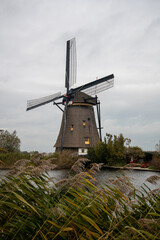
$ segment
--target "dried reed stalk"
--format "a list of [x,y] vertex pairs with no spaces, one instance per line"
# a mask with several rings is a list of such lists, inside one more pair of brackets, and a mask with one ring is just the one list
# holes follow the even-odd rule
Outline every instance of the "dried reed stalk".
[[27,159],[22,159],[17,161],[16,161],[14,165],[14,168],[19,169],[24,168],[22,167],[26,166],[31,163],[31,161]]
[[[91,183],[91,181],[96,181],[93,177],[92,179],[86,174],[86,170],[85,166],[86,162],[89,162],[90,160],[86,158],[81,158],[77,160],[71,168],[69,175],[70,176],[66,179],[61,180],[56,183],[55,185],[58,187],[68,187],[70,186],[75,187],[79,187],[83,188],[84,186],[84,184],[82,184],[83,179],[89,179]],[[102,165],[103,164],[98,164],[94,163],[91,168],[90,171],[90,173],[94,174],[98,171],[99,171]],[[73,175],[74,173],[74,177]]]
[[91,167],[89,171],[89,172],[94,174],[98,172],[99,172],[103,165],[103,163],[100,163],[96,164],[98,163],[93,163],[92,165],[91,163]]
[[90,160],[86,158],[81,158],[77,160],[71,168],[70,173],[77,174],[84,171],[85,170],[85,166],[86,162],[89,162]]
[[156,185],[158,183],[156,182],[160,180],[160,176],[154,175],[151,176],[145,180],[149,182],[152,184]]
[[124,176],[120,177],[113,181],[110,182],[117,187],[122,193],[131,195],[132,193],[131,189],[132,190],[134,188],[132,183],[130,182],[131,178],[127,176]]
[[9,174],[14,175],[20,175],[24,173],[25,172],[31,172],[29,173],[37,176],[43,173],[43,172],[47,172],[56,168],[57,166],[56,164],[52,164],[52,159],[47,160],[43,159],[41,159],[43,156],[43,154],[39,154],[35,156],[30,160],[26,159],[24,159],[18,160],[14,165],[12,170],[9,173]]

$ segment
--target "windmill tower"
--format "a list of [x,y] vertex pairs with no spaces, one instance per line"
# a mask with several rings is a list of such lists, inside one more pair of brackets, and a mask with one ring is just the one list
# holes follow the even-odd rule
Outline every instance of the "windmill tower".
[[[61,92],[56,93],[52,95],[45,97],[31,100],[27,101],[27,111],[33,109],[51,102],[59,108],[63,113],[61,125],[58,137],[55,146],[57,151],[61,151],[64,149],[69,149],[75,152],[78,152],[79,155],[83,155],[87,154],[88,148],[94,147],[99,140],[101,140],[101,128],[100,107],[100,103],[97,98],[96,94],[105,90],[109,88],[113,87],[114,81],[114,75],[112,74],[103,78],[88,83],[76,88],[71,88],[76,82],[76,45],[75,38],[67,41],[66,50],[66,67],[65,80],[66,94],[61,94]],[[94,112],[94,105],[97,109],[98,123],[98,129],[97,129],[95,117]],[[60,105],[64,106],[62,109]],[[97,133],[99,128],[99,134]]]

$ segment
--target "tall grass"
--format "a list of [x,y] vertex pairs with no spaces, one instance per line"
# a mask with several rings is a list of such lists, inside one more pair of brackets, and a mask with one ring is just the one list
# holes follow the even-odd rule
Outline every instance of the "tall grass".
[[8,167],[8,168],[12,167],[17,160],[24,159],[30,159],[30,155],[29,153],[13,152],[10,152],[6,153],[0,153],[0,159],[2,164],[3,162],[2,167]]
[[36,154],[32,155],[29,153],[16,152],[0,153],[0,167],[5,168],[10,168],[14,166],[14,165],[18,160],[29,159],[33,162],[34,162],[34,159],[41,159],[45,160],[52,161],[52,163],[57,165],[57,170],[58,168],[60,169],[71,168],[71,167],[75,162],[78,158],[79,157],[74,157],[72,156],[72,152],[68,150],[65,150],[60,153],[56,152],[46,157],[43,153],[41,154]]
[[4,239],[8,240],[13,239],[30,239],[42,239],[46,240],[55,239],[79,239],[83,240],[112,239],[121,239],[125,240],[134,239],[151,239],[153,240],[160,239],[160,191],[152,192],[145,185],[140,192],[134,189],[134,196],[130,198],[119,190],[118,185],[108,185],[98,186],[95,179],[92,175],[93,171],[89,172],[78,173],[78,177],[69,178],[71,179],[69,186],[65,183],[57,186],[52,182],[50,182],[49,176],[45,174],[39,176],[35,176],[28,173],[14,177],[10,175],[1,181],[0,186],[0,219],[1,223],[0,232],[0,239]]

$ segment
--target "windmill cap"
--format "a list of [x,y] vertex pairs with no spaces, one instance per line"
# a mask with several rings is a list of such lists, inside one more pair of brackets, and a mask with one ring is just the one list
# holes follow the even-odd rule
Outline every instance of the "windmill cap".
[[97,98],[93,97],[90,97],[92,96],[86,94],[82,92],[77,92],[74,96],[73,100],[73,104],[80,103],[84,103],[94,105],[98,104],[97,103]]

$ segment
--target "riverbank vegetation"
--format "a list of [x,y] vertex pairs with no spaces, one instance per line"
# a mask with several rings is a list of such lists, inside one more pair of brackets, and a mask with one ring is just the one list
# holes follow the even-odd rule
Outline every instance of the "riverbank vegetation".
[[72,239],[91,240],[110,239],[128,240],[132,239],[136,240],[147,239],[157,240],[160,239],[160,190],[151,191],[145,186],[139,191],[134,188],[127,177],[124,176],[116,179],[110,179],[110,184],[106,184],[99,186],[96,180],[96,173],[99,169],[101,165],[94,163],[87,172],[84,166],[88,159],[79,159],[72,167],[71,172],[67,179],[54,183],[47,174],[31,174],[30,170],[21,171],[21,174],[14,176],[11,174],[0,182],[0,219],[1,223],[0,232],[0,239],[10,240],[11,239],[39,239],[49,240],[52,239]]
[[[88,150],[88,158],[94,163],[103,163],[109,166],[115,166],[120,167],[124,166],[129,163],[132,162],[129,166],[133,167],[137,166],[148,167],[154,170],[160,170],[160,156],[158,153],[154,155],[153,160],[148,164],[143,163],[144,153],[140,147],[136,146],[130,146],[131,141],[129,138],[125,138],[122,133],[118,136],[109,134],[106,135],[103,142],[98,142],[96,146]],[[62,153],[57,153],[57,152],[49,154],[44,153],[39,155],[38,151],[30,152],[20,152],[20,140],[16,134],[14,130],[12,134],[7,131],[0,131],[0,169],[12,168],[17,161],[23,159],[32,160],[32,158],[36,158],[37,155],[41,156],[42,159],[48,160],[57,165],[57,168],[70,168],[78,158],[72,151],[66,150],[62,151]],[[135,165],[135,161],[140,161],[137,163]]]
[[0,168],[12,168],[17,161],[21,159],[30,159],[30,155],[29,153],[17,152],[12,152],[2,153],[1,151],[0,156]]
[[120,167],[125,165],[127,164],[131,164],[128,166],[139,167],[148,167],[148,166],[152,169],[156,170],[160,170],[160,154],[157,152],[154,153],[152,161],[145,163],[145,155],[141,148],[137,146],[130,146],[131,140],[127,138],[125,138],[122,133],[118,136],[109,134],[106,134],[106,137],[105,137],[103,142],[98,142],[96,146],[95,147],[88,150],[88,157],[92,162],[103,163],[109,166],[116,166]]
[[27,152],[16,152],[0,153],[0,169],[14,169],[18,164],[22,164],[26,162],[32,166],[33,167],[37,166],[43,162],[46,165],[50,166],[50,163],[55,164],[56,164],[56,169],[70,169],[75,162],[78,158],[77,156],[72,157],[72,152],[68,150],[65,150],[61,153],[56,153],[58,152],[48,154],[44,153],[38,154],[40,153],[34,152],[29,153]]
[[160,154],[157,152],[153,157],[153,158],[150,164],[150,168],[154,170],[158,170],[156,169],[160,170]]

